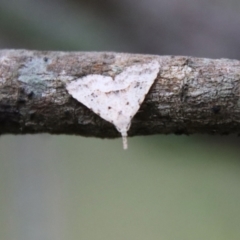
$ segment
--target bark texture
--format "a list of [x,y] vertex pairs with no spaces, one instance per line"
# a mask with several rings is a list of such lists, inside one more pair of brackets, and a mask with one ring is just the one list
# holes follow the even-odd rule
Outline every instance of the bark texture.
[[212,134],[219,134],[240,133],[240,61],[225,59],[209,59],[180,56],[163,56],[101,52],[51,52],[20,50],[0,50],[0,134],[50,133],[55,134],[73,134],[106,138],[111,138],[121,136],[112,124],[104,120],[76,100],[71,97],[66,89],[66,83],[90,74],[99,74],[113,77],[127,67],[137,63],[142,63],[153,60],[158,60],[161,66],[155,82],[147,95],[138,112],[133,119],[131,127],[128,133],[131,136],[137,135],[164,134],[174,133],[179,134],[205,133]]

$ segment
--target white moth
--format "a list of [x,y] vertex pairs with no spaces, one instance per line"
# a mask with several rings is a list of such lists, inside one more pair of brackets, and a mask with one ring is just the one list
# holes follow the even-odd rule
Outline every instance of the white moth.
[[86,106],[102,118],[114,124],[117,130],[121,133],[123,140],[123,148],[127,150],[127,132],[130,127],[132,119],[139,109],[141,104],[157,76],[160,69],[158,61],[154,60],[150,62],[141,64],[136,64],[126,68],[113,79],[111,76],[106,76],[95,74],[88,75],[70,82],[66,84],[66,88],[71,96]]

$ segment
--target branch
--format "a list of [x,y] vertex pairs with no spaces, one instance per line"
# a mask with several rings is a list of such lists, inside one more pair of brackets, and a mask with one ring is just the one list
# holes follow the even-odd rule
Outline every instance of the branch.
[[0,50],[0,134],[19,134],[34,133],[73,134],[106,138],[111,138],[121,136],[113,125],[101,118],[71,96],[66,89],[66,83],[70,82],[90,74],[98,74],[108,76],[115,76],[116,68],[120,71],[128,66],[148,61],[157,60],[160,65],[160,71],[152,87],[147,95],[138,112],[133,119],[128,135],[169,134],[169,133],[184,134],[200,133],[219,134],[240,133],[240,61],[225,59],[216,60],[177,56],[163,56],[128,54],[104,52],[100,53],[92,52],[47,52],[20,50]]

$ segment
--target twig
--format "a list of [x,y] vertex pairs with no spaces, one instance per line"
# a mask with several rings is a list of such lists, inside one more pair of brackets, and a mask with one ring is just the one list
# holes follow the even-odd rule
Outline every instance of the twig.
[[0,50],[0,134],[16,134],[39,133],[45,132],[55,134],[72,134],[110,138],[121,136],[112,124],[104,120],[76,100],[71,97],[66,89],[66,83],[90,74],[99,74],[109,76],[115,76],[116,72],[134,64],[152,60],[157,60],[161,66],[158,76],[136,115],[133,119],[131,127],[128,133],[130,136],[139,135],[176,133],[177,134],[187,134],[198,133],[219,134],[240,133],[240,60],[219,59],[215,60],[209,59],[178,56],[161,56],[104,52],[100,53],[94,52],[51,52],[20,50]]

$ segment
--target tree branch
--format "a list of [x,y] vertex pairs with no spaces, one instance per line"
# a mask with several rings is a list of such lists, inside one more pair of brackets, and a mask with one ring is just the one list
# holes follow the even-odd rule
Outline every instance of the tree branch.
[[217,60],[178,56],[163,56],[128,54],[105,52],[100,53],[92,52],[47,52],[20,50],[0,50],[0,134],[20,134],[33,133],[72,134],[110,138],[121,136],[113,125],[101,118],[79,102],[71,97],[66,89],[66,83],[90,74],[97,74],[115,76],[115,72],[134,64],[156,59],[161,67],[155,82],[147,95],[138,112],[133,119],[128,135],[169,134],[169,133],[186,134],[198,133],[219,134],[240,133],[240,61],[225,59]]

